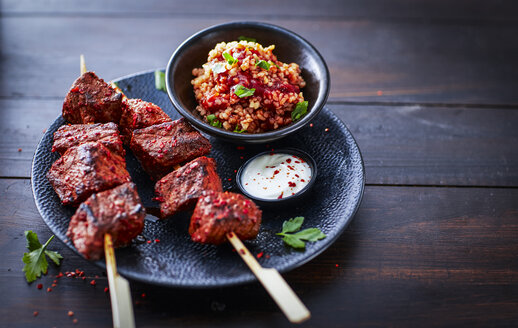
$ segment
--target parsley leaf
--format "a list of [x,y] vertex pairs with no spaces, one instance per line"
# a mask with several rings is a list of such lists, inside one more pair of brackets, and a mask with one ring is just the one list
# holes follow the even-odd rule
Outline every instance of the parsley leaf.
[[50,237],[44,245],[39,242],[37,234],[31,231],[25,231],[25,235],[27,242],[27,247],[30,252],[28,253],[24,253],[22,260],[25,264],[22,270],[25,273],[26,279],[29,283],[35,280],[43,274],[47,274],[48,264],[46,257],[47,255],[56,265],[60,265],[60,260],[64,258],[57,252],[46,250],[47,247],[54,237],[54,235]]
[[240,41],[256,42],[257,42],[255,38],[251,38],[244,36],[239,36],[238,39]]
[[222,127],[222,123],[218,120],[217,120],[215,115],[213,114],[209,114],[211,115],[207,115],[207,120],[210,125],[216,127],[220,128]]
[[256,66],[258,66],[266,70],[269,70],[270,68],[270,64],[267,62],[263,60],[259,60],[255,65]]
[[240,84],[236,86],[234,90],[234,94],[241,98],[247,97],[253,95],[255,91],[255,88],[253,88],[249,89]]
[[300,231],[299,231],[304,221],[304,217],[295,217],[283,223],[282,232],[276,234],[283,237],[283,241],[289,246],[299,249],[305,249],[305,241],[309,241],[313,242],[327,237],[320,229],[316,228],[310,228]]
[[155,88],[162,91],[167,92],[166,88],[165,77],[165,73],[159,70],[157,70],[154,72],[155,82]]
[[236,126],[233,132],[238,133],[242,133],[246,131],[246,129],[239,130],[238,128],[239,124],[237,125]]
[[307,113],[308,101],[303,101],[298,103],[297,102],[296,108],[291,112],[292,121],[294,121],[298,120]]
[[286,233],[295,232],[299,230],[303,223],[304,219],[304,217],[300,217],[300,216],[288,220],[283,223],[282,232],[282,233]]
[[230,65],[234,65],[233,64],[238,62],[238,59],[235,58],[228,53],[224,52],[223,55],[223,56],[227,61]]

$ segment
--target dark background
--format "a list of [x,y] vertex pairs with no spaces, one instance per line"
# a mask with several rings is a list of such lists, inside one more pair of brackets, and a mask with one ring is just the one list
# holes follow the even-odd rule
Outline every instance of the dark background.
[[[82,327],[110,327],[111,313],[104,272],[73,253],[57,239],[50,246],[66,257],[60,268],[50,265],[49,274],[29,286],[23,277],[21,257],[25,249],[24,230],[33,229],[44,242],[51,234],[35,208],[30,186],[30,166],[34,150],[45,129],[60,114],[63,98],[79,71],[78,58],[83,52],[90,67],[107,80],[149,69],[164,68],[172,52],[186,37],[210,25],[237,20],[258,20],[280,25],[300,34],[318,48],[329,66],[332,82],[328,105],[353,133],[364,155],[367,185],[362,205],[352,224],[333,246],[308,264],[283,275],[314,315],[303,327],[382,326],[517,326],[518,320],[518,6],[514,1],[385,1],[381,0],[361,1],[174,1],[44,1],[2,0],[0,22],[0,295],[0,325],[10,327],[70,327],[74,317]],[[259,284],[212,290],[167,289],[131,282],[137,326],[186,326],[199,327],[288,326],[288,322]],[[77,269],[85,271],[87,280],[61,277],[52,292],[46,292],[58,273]]]

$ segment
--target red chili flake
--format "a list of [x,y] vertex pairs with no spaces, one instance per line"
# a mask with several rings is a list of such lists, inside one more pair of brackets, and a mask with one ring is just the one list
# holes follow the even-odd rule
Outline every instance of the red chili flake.
[[74,312],[69,310],[68,312],[68,316],[70,316],[70,317],[74,315]]
[[261,252],[256,255],[256,256],[258,259],[262,257],[263,256],[263,252]]
[[53,289],[49,287],[48,289],[47,287],[47,292],[51,292],[52,290]]
[[159,243],[161,241],[159,239],[155,239],[155,243]]
[[234,236],[233,232],[230,232],[228,233],[229,237],[233,237]]
[[72,92],[79,92],[79,87],[74,87],[76,88],[73,88],[69,91]]
[[22,152],[22,148],[18,148],[18,152]]
[[305,182],[305,179],[302,179],[299,181],[304,182]]
[[141,296],[142,298],[146,298],[146,293],[142,293]]
[[228,181],[232,181],[232,179],[230,178],[228,178]]
[[166,128],[167,131],[171,131],[172,129],[172,125],[168,125]]
[[286,160],[287,163],[291,163],[292,160],[289,158],[287,159]]
[[56,284],[57,282],[57,280],[55,280],[52,282]]
[[60,271],[58,275],[56,275],[56,278],[60,278],[63,277],[63,273],[61,272]]
[[309,123],[311,124],[308,126],[313,127],[313,123]]
[[295,174],[295,177],[299,178],[299,175],[297,174]]
[[237,173],[237,170],[234,170],[234,173]]
[[288,165],[287,167],[291,170],[295,170],[293,166]]
[[328,132],[329,130],[329,128],[327,128],[326,127],[325,132]]
[[78,319],[76,318],[73,319],[73,324],[77,324],[78,323]]
[[244,159],[244,157],[242,156],[240,156],[240,159]]
[[281,172],[279,170],[275,170],[273,174],[274,175],[278,174],[279,173]]
[[109,290],[109,288],[107,287],[106,288],[105,286],[104,291],[106,294]]
[[245,253],[246,255],[246,251],[244,249],[240,249],[240,253],[244,255]]
[[51,285],[53,288],[57,286],[57,284],[53,284]]
[[77,268],[75,271],[76,274],[79,274],[80,272],[79,268],[78,270]]
[[383,91],[379,90],[378,89],[377,94],[378,96],[382,96],[383,95]]
[[38,316],[39,312],[38,311],[34,311],[33,314],[34,317]]
[[244,215],[248,214],[248,209],[244,208],[242,212],[244,213],[242,214],[246,214]]
[[152,244],[150,243],[153,241],[149,240],[147,242],[148,244]]
[[39,289],[42,289],[43,287],[43,286],[41,283],[37,285],[38,290]]
[[281,192],[281,193],[278,197],[277,199],[282,199],[283,197],[283,192]]
[[166,200],[162,197],[156,197],[151,200],[159,202],[163,202]]
[[86,277],[82,277],[82,280],[86,280]]
[[293,187],[291,188],[296,187],[296,184],[295,183],[290,181],[291,182],[288,182],[289,187]]
[[237,146],[236,149],[239,150],[243,150],[246,148],[243,146]]
[[96,282],[97,281],[93,280],[89,283],[93,286],[97,285],[96,284]]

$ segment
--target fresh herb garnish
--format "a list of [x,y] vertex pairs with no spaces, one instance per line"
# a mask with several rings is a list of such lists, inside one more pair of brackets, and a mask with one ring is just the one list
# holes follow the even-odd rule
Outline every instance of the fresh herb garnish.
[[207,120],[210,125],[216,127],[221,128],[222,126],[221,122],[218,120],[217,120],[215,115],[213,114],[209,114],[211,115],[207,115]]
[[223,55],[223,56],[227,61],[230,65],[234,65],[233,64],[238,62],[238,59],[235,58],[228,53],[224,52]]
[[274,64],[279,70],[280,68],[280,66],[275,63]]
[[303,101],[298,103],[297,102],[296,108],[291,112],[292,121],[294,121],[298,120],[307,113],[308,101]]
[[259,60],[255,65],[256,66],[258,66],[266,70],[269,70],[270,68],[270,64],[267,62],[263,60]]
[[24,253],[22,260],[25,264],[22,271],[25,272],[26,279],[29,283],[35,280],[43,274],[47,274],[48,263],[45,256],[48,256],[56,265],[60,265],[60,260],[64,258],[57,252],[46,250],[47,247],[54,237],[54,235],[51,236],[43,246],[39,241],[37,234],[31,231],[25,231],[25,235],[27,242],[27,247],[30,252],[28,253]]
[[234,94],[241,98],[247,97],[253,95],[255,91],[255,88],[248,89],[242,85],[237,85],[234,90]]
[[305,241],[309,241],[313,242],[327,237],[320,229],[316,228],[310,228],[300,231],[299,231],[304,221],[304,217],[296,217],[283,222],[282,232],[276,234],[283,237],[283,241],[288,245],[294,248],[300,249],[305,248]]
[[240,41],[256,42],[257,42],[255,38],[251,38],[244,36],[239,36],[238,39]]
[[237,125],[236,126],[233,132],[238,133],[242,133],[246,131],[246,129],[239,130],[238,128],[239,124]]
[[167,92],[166,88],[165,77],[165,73],[159,70],[157,70],[154,72],[155,80],[155,88],[158,90],[163,90],[161,91]]
[[218,73],[216,74],[222,73],[226,71],[226,68],[224,64],[222,63],[217,63],[213,65],[212,70],[213,72]]

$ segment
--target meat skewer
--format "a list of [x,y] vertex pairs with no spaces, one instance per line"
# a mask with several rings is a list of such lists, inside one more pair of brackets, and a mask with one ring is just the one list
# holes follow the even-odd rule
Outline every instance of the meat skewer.
[[[104,238],[104,247],[107,273],[109,285],[113,323],[114,327],[125,327],[134,328],[135,326],[133,308],[131,298],[130,286],[128,281],[117,273],[115,256],[112,237],[109,233],[105,233]],[[88,70],[86,68],[84,56],[80,55],[80,69],[82,75]]]
[[199,197],[190,223],[189,232],[193,241],[210,244],[220,244],[228,240],[261,283],[289,320],[293,323],[300,323],[310,318],[310,312],[275,268],[263,268],[240,240],[253,239],[258,235],[261,220],[262,212],[253,202],[242,195],[228,192],[208,191]]

